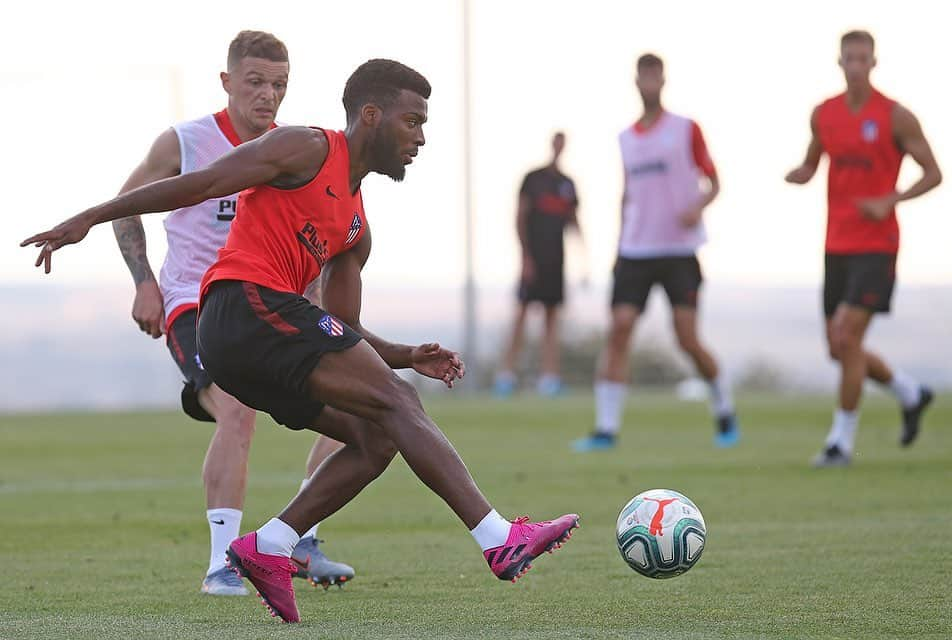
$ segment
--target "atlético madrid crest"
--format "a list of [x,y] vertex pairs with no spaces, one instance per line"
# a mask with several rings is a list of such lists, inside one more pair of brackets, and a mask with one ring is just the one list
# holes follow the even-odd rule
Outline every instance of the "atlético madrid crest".
[[343,335],[343,325],[338,319],[328,314],[327,314],[318,322],[318,326],[328,335],[332,337],[339,337]]
[[869,142],[875,142],[878,138],[878,124],[873,120],[864,120],[861,126],[861,134],[864,141]]

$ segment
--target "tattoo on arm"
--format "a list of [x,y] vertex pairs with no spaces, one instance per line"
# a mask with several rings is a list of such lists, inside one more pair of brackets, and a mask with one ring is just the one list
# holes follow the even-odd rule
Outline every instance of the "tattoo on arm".
[[146,249],[146,242],[144,230],[141,220],[138,216],[113,221],[113,228],[120,250],[132,276],[136,286],[144,282],[156,280],[149,264]]

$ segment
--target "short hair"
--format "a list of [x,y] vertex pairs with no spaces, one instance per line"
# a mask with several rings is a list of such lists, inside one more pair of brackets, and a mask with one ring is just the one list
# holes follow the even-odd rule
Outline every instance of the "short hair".
[[871,48],[875,49],[875,40],[871,33],[865,30],[852,30],[842,35],[840,42],[841,48],[851,42],[856,42],[869,44]]
[[636,65],[636,70],[640,72],[644,69],[649,68],[657,68],[663,71],[664,67],[663,60],[658,55],[651,53],[645,53],[638,58]]
[[289,62],[288,51],[284,43],[272,34],[267,32],[248,30],[240,31],[229,45],[227,61],[228,69],[233,69],[243,59],[249,57],[261,58],[276,62]]
[[387,59],[371,59],[361,65],[354,71],[346,82],[342,99],[348,123],[356,119],[362,106],[371,102],[376,104],[385,110],[394,103],[402,90],[412,91],[425,99],[430,97],[431,85],[422,74],[399,62]]

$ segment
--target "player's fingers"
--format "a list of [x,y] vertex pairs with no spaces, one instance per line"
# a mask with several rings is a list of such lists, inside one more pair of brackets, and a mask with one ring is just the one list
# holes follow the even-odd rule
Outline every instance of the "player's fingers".
[[45,265],[44,272],[48,275],[51,271],[51,259],[52,251],[47,251],[45,258]]
[[46,237],[49,232],[44,232],[39,234],[36,234],[26,239],[20,243],[20,247],[25,247],[33,243],[36,246],[40,246],[45,243]]

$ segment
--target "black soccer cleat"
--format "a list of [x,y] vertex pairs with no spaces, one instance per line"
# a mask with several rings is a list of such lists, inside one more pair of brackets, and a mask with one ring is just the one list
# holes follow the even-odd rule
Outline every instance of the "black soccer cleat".
[[902,409],[902,416],[903,422],[900,443],[901,447],[906,447],[912,444],[919,434],[922,415],[934,399],[934,394],[931,389],[925,386],[921,386],[919,400],[915,405],[907,409]]

